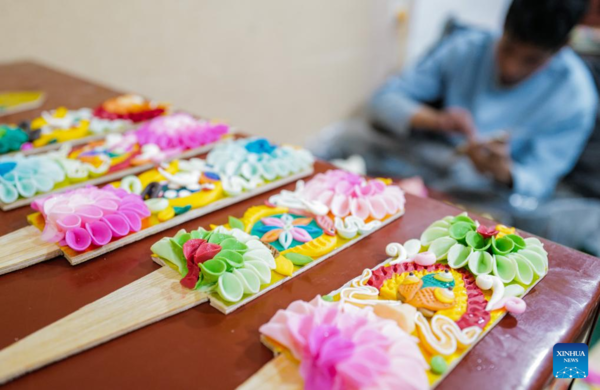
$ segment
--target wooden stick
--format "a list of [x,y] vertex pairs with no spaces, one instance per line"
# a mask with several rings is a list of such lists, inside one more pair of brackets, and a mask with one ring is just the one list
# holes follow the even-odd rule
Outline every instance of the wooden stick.
[[8,234],[4,236],[0,237],[0,247],[2,250],[0,253],[0,275],[21,269],[61,255],[62,252],[59,246],[53,243],[49,243],[41,239],[41,235],[39,230],[31,225]]
[[256,373],[236,389],[239,390],[253,390],[276,389],[294,390],[303,388],[304,384],[303,380],[299,373],[299,365],[283,354],[280,354],[264,366]]
[[3,384],[19,376],[93,347],[135,330],[186,310],[207,301],[206,294],[183,288],[179,282],[180,277],[177,272],[167,267],[162,268],[118,290],[95,302],[87,305],[66,317],[18,341],[0,352],[0,384]]

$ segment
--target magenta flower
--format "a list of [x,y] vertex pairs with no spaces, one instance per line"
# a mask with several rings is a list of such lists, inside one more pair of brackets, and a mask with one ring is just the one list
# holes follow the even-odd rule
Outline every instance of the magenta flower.
[[141,145],[154,144],[158,146],[161,151],[193,149],[219,140],[222,136],[228,132],[228,126],[221,124],[213,124],[208,121],[195,118],[189,114],[185,113],[176,113],[155,118],[141,125],[138,130],[133,132]]
[[85,187],[37,200],[32,204],[32,208],[40,212],[44,216],[45,226],[41,237],[46,241],[67,245],[76,251],[80,252],[85,250],[92,245],[99,246],[105,245],[112,240],[126,235],[133,231],[139,231],[142,227],[142,219],[150,215],[150,211],[140,196],[128,193],[124,190],[108,186],[101,189],[93,186]]
[[417,341],[399,327],[395,322],[375,316],[371,307],[362,308],[337,302],[326,302],[318,297],[309,303],[301,301],[293,302],[286,310],[279,310],[271,320],[259,329],[262,334],[287,348],[296,359],[300,360],[300,371],[305,383],[305,389],[313,390],[346,389],[429,389],[426,373],[427,365],[417,345]]

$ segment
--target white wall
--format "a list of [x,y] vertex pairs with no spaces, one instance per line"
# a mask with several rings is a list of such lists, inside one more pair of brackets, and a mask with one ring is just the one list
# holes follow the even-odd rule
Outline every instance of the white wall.
[[[453,13],[465,20],[484,26],[499,26],[507,0],[262,0],[244,1],[222,0],[0,0],[0,25],[5,33],[0,50],[0,61],[32,58],[100,82],[120,90],[138,92],[151,97],[165,100],[194,113],[227,120],[248,132],[267,136],[276,141],[302,144],[323,127],[352,113],[384,78],[406,60],[413,61],[438,38],[445,18]],[[408,19],[398,21],[397,11],[408,10]]]
[[409,0],[259,0],[253,1],[205,0],[0,0],[0,25],[6,34],[0,52],[0,61],[33,58],[124,91],[134,91],[158,99],[162,99],[195,113],[228,120],[246,131],[267,136],[277,141],[301,143],[324,126],[352,112],[391,69],[397,66],[400,55],[396,40],[397,22],[390,10],[393,4]]
[[458,20],[484,28],[501,30],[505,13],[511,0],[416,0],[411,17],[408,48],[407,53],[407,62],[413,62],[424,54],[439,38],[442,32],[445,21],[451,16],[456,16]]

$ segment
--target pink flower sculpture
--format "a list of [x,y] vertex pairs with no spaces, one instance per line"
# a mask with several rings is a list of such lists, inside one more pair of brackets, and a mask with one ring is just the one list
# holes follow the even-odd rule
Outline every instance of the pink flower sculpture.
[[204,120],[199,120],[188,114],[184,113],[177,113],[158,117],[141,125],[134,133],[137,137],[138,141],[141,145],[151,144],[155,144],[163,151],[172,149],[181,151],[182,150],[193,149],[219,140],[222,136],[228,132],[228,126],[221,124],[216,125]]
[[352,305],[335,302],[326,302],[317,297],[309,303],[302,301],[294,301],[286,310],[279,310],[271,320],[260,328],[261,333],[289,349],[293,356],[300,361],[300,371],[307,390],[352,389],[428,389],[429,385],[426,373],[428,367],[417,345],[417,340],[402,330],[395,322],[375,316],[371,307],[360,308]]
[[403,191],[398,186],[392,185],[386,185],[382,180],[366,180],[360,176],[341,170],[331,170],[325,173],[317,175],[307,183],[304,192],[305,196],[312,201],[317,200],[328,206],[335,217],[344,217],[352,215],[364,220],[370,217],[380,220],[387,215],[395,214],[404,208],[405,200]]
[[140,230],[142,226],[142,219],[152,214],[139,195],[129,194],[125,190],[107,186],[101,189],[93,186],[86,187],[36,200],[32,205],[33,209],[39,211],[45,219],[45,227],[41,237],[46,241],[67,245],[76,251],[80,252],[85,250],[92,245],[99,246],[105,245],[112,240]]

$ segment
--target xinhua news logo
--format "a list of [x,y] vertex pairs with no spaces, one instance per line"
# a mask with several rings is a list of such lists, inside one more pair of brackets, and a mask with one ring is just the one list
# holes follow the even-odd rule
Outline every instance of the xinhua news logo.
[[553,373],[555,378],[564,378],[568,379],[575,378],[586,378],[588,375],[588,346],[583,343],[557,343],[553,349]]

